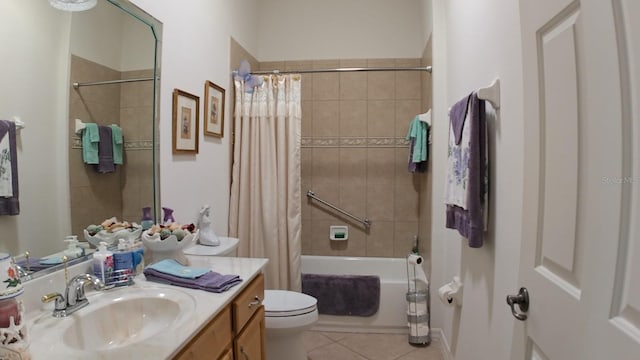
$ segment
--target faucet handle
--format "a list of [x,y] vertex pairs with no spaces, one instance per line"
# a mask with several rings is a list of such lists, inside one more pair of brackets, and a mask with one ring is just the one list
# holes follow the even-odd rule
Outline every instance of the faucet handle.
[[75,305],[79,301],[86,300],[84,286],[89,283],[92,284],[95,290],[103,290],[105,287],[104,282],[99,278],[93,275],[89,274],[83,274],[75,276],[71,279],[67,285],[66,289],[67,305]]
[[42,295],[41,301],[44,303],[48,303],[54,300],[55,300],[55,310],[64,310],[66,307],[66,305],[64,297],[59,293],[50,293],[43,296]]

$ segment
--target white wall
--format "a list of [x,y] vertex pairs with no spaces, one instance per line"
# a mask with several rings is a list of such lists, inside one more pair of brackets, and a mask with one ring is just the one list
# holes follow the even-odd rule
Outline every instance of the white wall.
[[150,28],[106,1],[99,1],[97,6],[89,11],[73,13],[72,18],[70,53],[119,71],[149,69],[153,67],[154,59],[154,39]]
[[53,8],[45,1],[0,1],[0,59],[0,119],[9,119],[13,116],[19,116],[26,124],[26,128],[20,131],[17,136],[20,203],[20,216],[0,216],[0,251],[14,254],[28,250],[35,256],[50,254],[62,248],[62,239],[70,230],[68,171],[68,130],[67,125],[69,36],[71,15]]
[[[523,114],[521,48],[518,2],[509,0],[434,0],[434,109],[432,234],[432,287],[434,291],[459,273],[464,282],[464,303],[461,309],[445,306],[435,296],[432,306],[432,326],[442,328],[457,360],[492,359],[509,359],[514,321],[505,300],[506,295],[517,292],[518,280],[522,203]],[[500,77],[502,90],[501,95],[502,106],[496,118],[489,120],[490,150],[490,230],[482,249],[471,249],[455,230],[444,229],[444,206],[441,201],[443,193],[448,130],[447,108],[476,88],[488,85],[496,77]]]
[[[173,208],[176,220],[183,223],[196,222],[198,209],[204,204],[211,204],[211,214],[216,232],[221,235],[227,234],[229,191],[229,141],[231,137],[229,126],[232,113],[232,89],[228,88],[230,76],[229,43],[231,35],[249,51],[255,54],[257,41],[257,0],[191,0],[184,6],[170,0],[133,0],[134,3],[163,23],[162,46],[160,132],[160,154],[161,198],[163,206]],[[210,80],[226,89],[225,132],[223,139],[202,136],[204,127],[200,127],[199,155],[172,155],[172,91],[177,88],[200,97],[200,116],[202,120],[204,85],[206,80]]]
[[421,0],[421,10],[422,32],[422,37],[426,43],[433,30],[433,24],[434,20],[433,11],[433,0]]
[[260,7],[259,28],[259,47],[256,56],[260,61],[326,59],[371,58],[421,58],[423,47],[421,24],[421,0],[390,1],[386,0],[335,0],[313,1],[287,0],[262,0],[258,2]]
[[120,69],[122,49],[121,47],[123,31],[123,23],[124,17],[121,11],[117,10],[114,6],[105,1],[99,1],[97,6],[88,11],[76,13],[70,13],[72,17],[72,27],[70,45],[70,52],[76,55],[116,70]]

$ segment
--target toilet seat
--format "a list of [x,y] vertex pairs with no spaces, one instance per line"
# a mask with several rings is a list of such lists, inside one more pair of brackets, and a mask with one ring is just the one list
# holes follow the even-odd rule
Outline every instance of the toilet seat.
[[265,298],[263,302],[265,309],[265,317],[290,317],[303,315],[317,311],[317,301],[314,297],[301,293],[291,291],[279,290],[265,290]]

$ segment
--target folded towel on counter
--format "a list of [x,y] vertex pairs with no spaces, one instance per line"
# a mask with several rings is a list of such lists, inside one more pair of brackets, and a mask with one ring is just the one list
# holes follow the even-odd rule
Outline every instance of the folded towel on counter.
[[23,259],[16,261],[17,266],[18,265],[26,271],[39,271],[53,266],[56,264],[45,264],[41,263],[41,258],[34,257],[30,257],[32,258],[29,258],[28,267],[26,259]]
[[188,279],[195,279],[211,271],[210,269],[202,268],[198,268],[181,265],[180,263],[173,259],[165,259],[150,265],[146,269],[152,269],[159,272],[177,277]]
[[4,180],[10,181],[10,192],[0,198],[0,215],[19,215],[20,211],[18,181],[18,168],[17,157],[16,134],[16,124],[12,121],[4,120],[0,120],[0,139],[8,138],[8,142],[0,155],[0,173],[7,175]]
[[148,281],[156,282],[171,285],[195,289],[199,289],[210,292],[220,293],[228,290],[243,281],[238,275],[225,275],[211,271],[194,279],[189,279],[175,276],[161,272],[149,267],[146,267],[143,272]]
[[113,160],[114,164],[119,165],[123,165],[123,139],[122,130],[119,126],[115,125],[110,125],[112,132],[113,154]]
[[49,265],[49,266],[61,264],[63,261],[63,259],[59,256],[51,256],[49,257],[41,258],[40,260],[40,264],[43,265]]
[[82,133],[82,151],[83,159],[84,163],[89,164],[99,164],[98,151],[98,145],[100,140],[98,128],[98,125],[94,123],[86,123],[84,129]]
[[100,140],[98,144],[98,158],[99,160],[96,169],[99,173],[106,173],[115,171],[115,167],[113,155],[113,148],[112,131],[111,127],[99,125],[98,129]]

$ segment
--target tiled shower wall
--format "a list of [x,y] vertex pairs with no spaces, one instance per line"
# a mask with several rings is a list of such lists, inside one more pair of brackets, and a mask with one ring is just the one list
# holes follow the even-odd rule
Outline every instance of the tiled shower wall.
[[[70,137],[69,170],[71,205],[71,232],[82,238],[82,231],[87,225],[99,223],[105,219],[114,216],[121,220],[139,222],[142,214],[141,207],[153,205],[152,168],[152,102],[153,86],[151,82],[136,82],[126,84],[83,87],[77,90],[70,88],[69,107],[69,131]],[[122,127],[125,144],[123,157],[124,166],[117,166],[114,173],[98,174],[92,165],[83,164],[80,135],[74,133],[75,118],[103,125],[117,124]],[[122,73],[76,56],[72,56],[70,72],[71,82],[82,82],[128,78],[149,77],[153,75],[152,70],[135,71]]]
[[[302,250],[305,255],[405,257],[412,248],[419,229],[421,191],[425,184],[425,174],[412,174],[407,171],[408,143],[405,139],[409,124],[416,114],[424,113],[422,77],[420,72],[385,71],[381,72],[360,72],[303,74],[302,83]],[[363,59],[359,60],[339,60],[264,62],[260,64],[260,70],[281,69],[290,70],[316,68],[358,67],[413,67],[421,65],[423,59]],[[360,224],[306,197],[307,190],[313,190],[317,196],[359,217],[371,219],[372,224],[368,231]],[[329,241],[329,225],[349,225],[349,239],[345,241]]]

